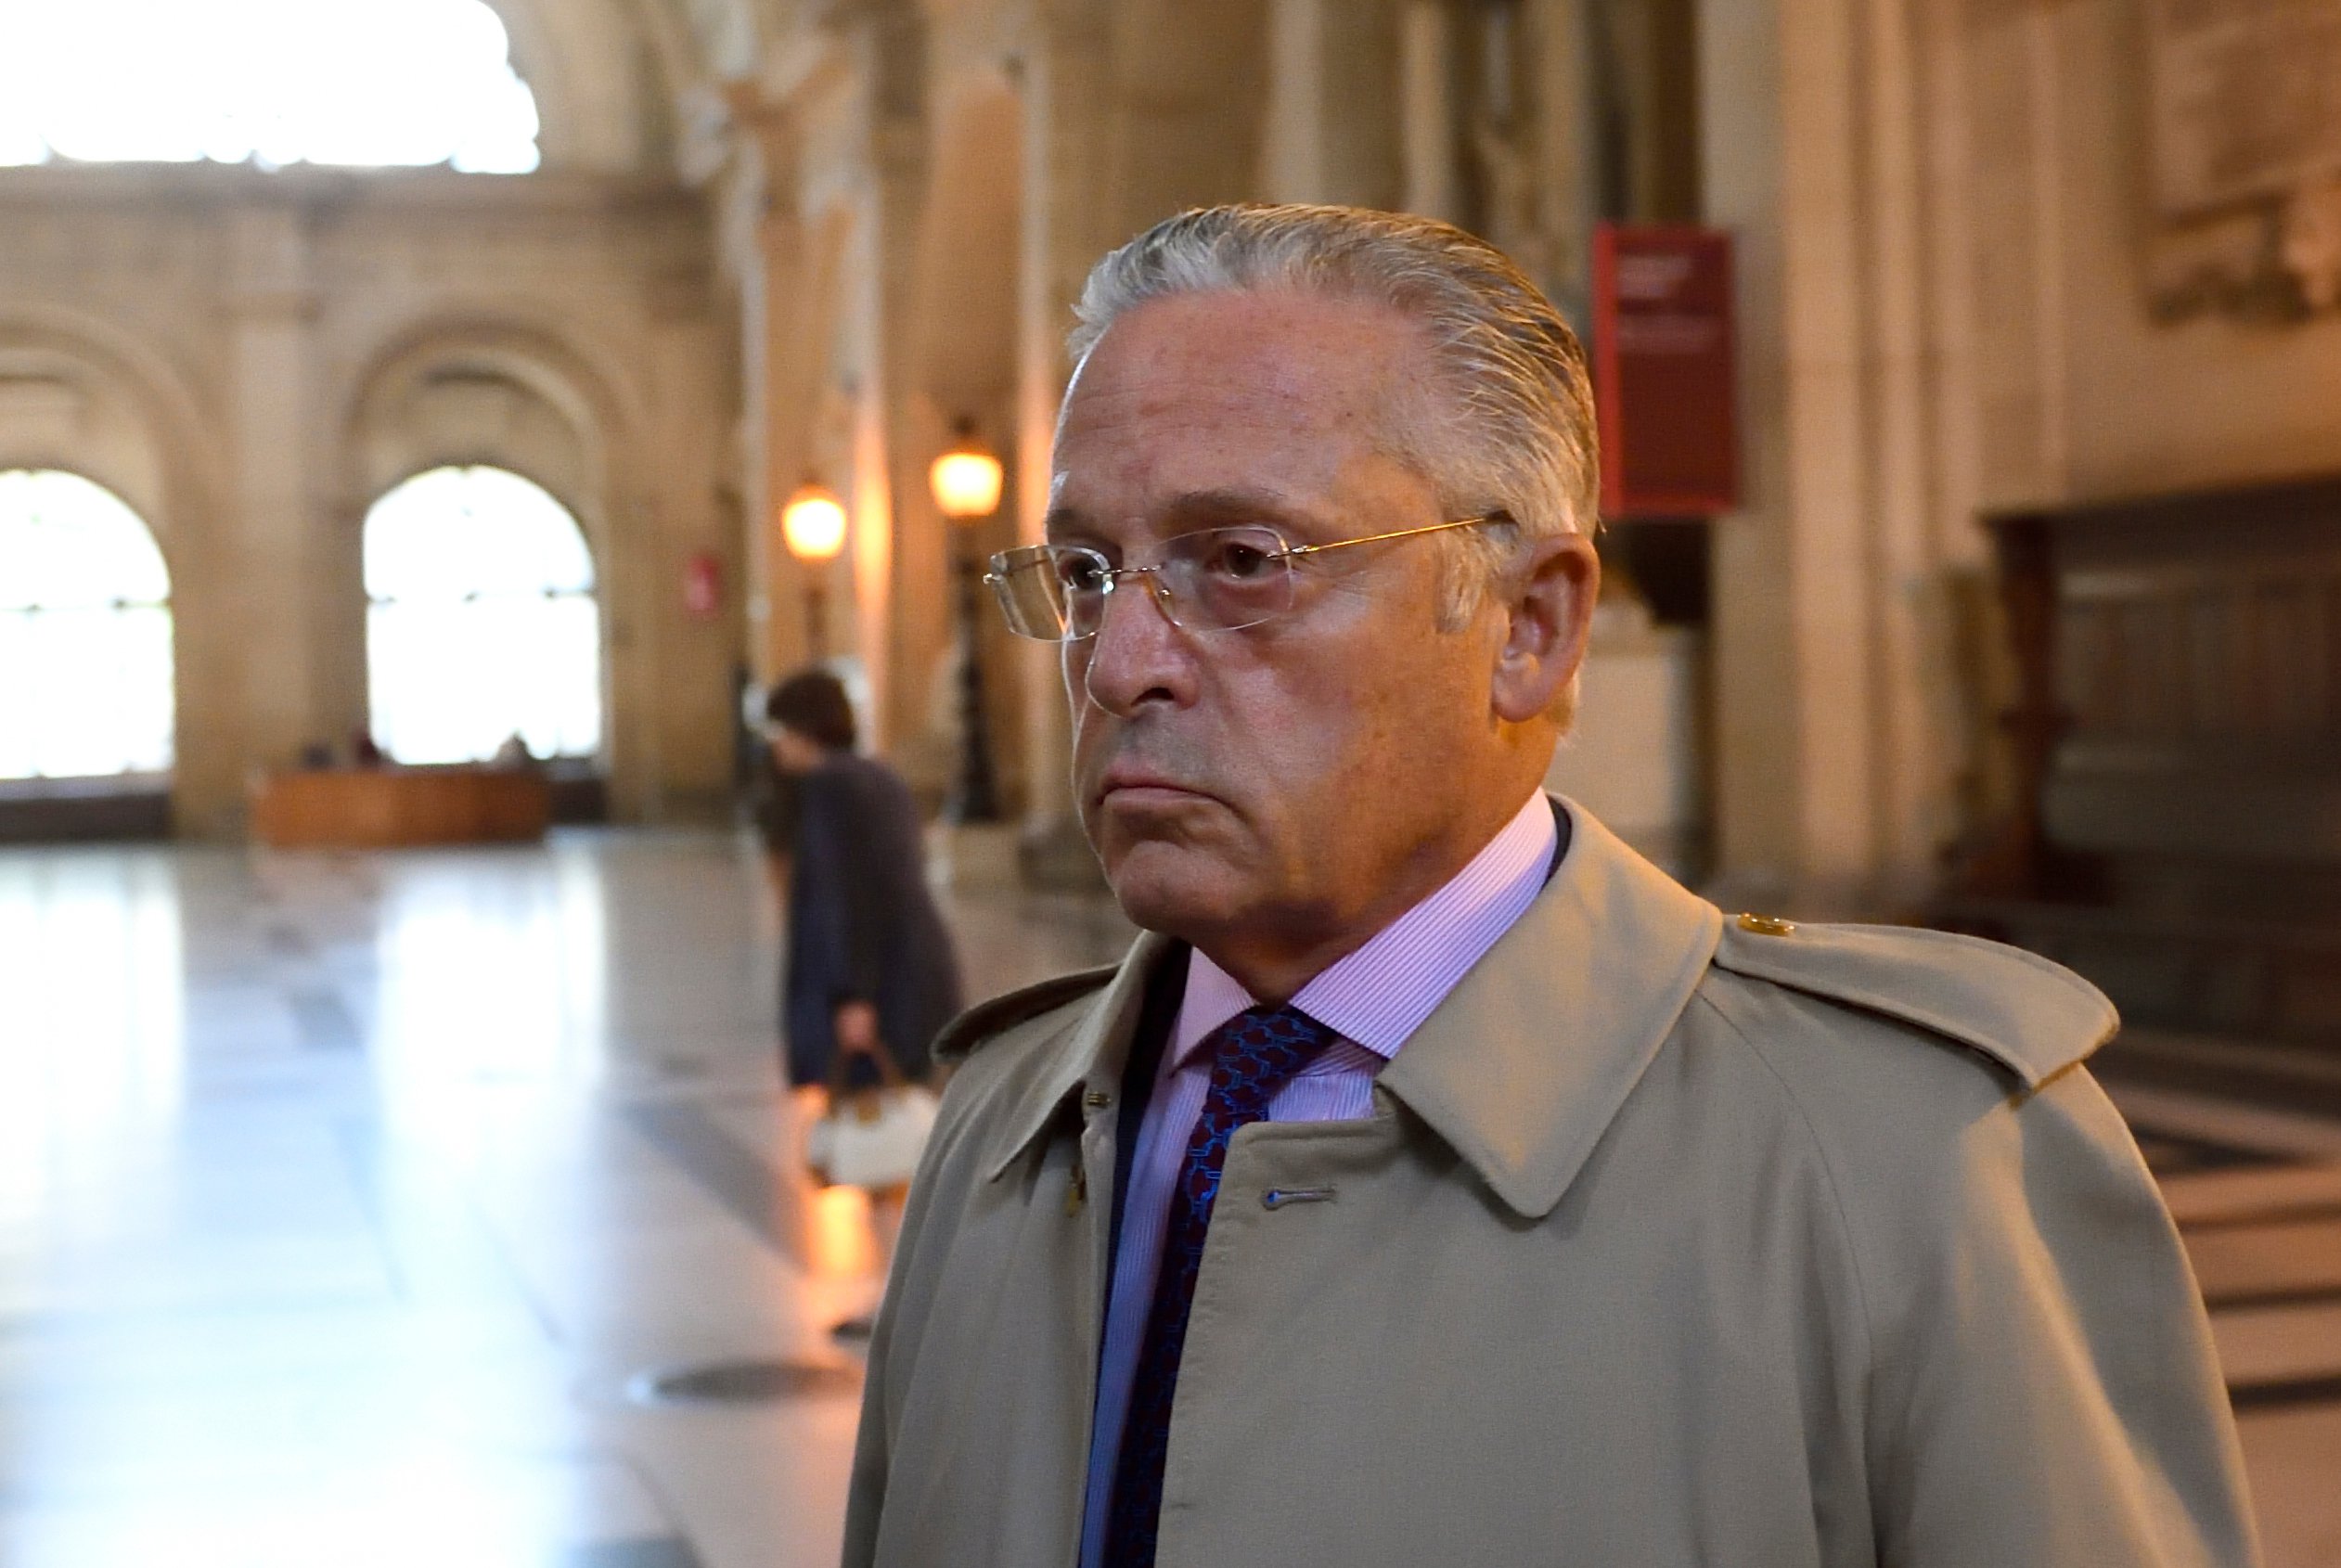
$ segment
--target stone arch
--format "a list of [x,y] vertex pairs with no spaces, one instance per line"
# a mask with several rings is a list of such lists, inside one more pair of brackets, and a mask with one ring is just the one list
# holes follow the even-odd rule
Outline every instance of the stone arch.
[[494,307],[442,312],[390,337],[353,379],[343,405],[348,459],[342,510],[361,512],[373,499],[412,474],[446,464],[488,464],[523,474],[553,494],[584,525],[598,559],[604,557],[613,516],[632,492],[630,443],[642,425],[638,403],[604,354],[580,345],[574,334]]
[[206,721],[198,694],[231,689],[236,680],[237,585],[215,553],[199,547],[224,520],[223,435],[166,348],[102,315],[34,300],[0,305],[0,468],[57,469],[84,476],[120,496],[144,521],[163,559],[171,585],[175,756],[170,783],[174,814],[192,802],[232,797],[240,786],[235,738]]
[[[414,475],[444,466],[483,465],[516,473],[546,490],[577,521],[593,559],[601,633],[602,763],[613,777],[639,773],[655,760],[644,738],[655,725],[635,667],[648,653],[626,630],[655,620],[646,605],[654,542],[636,523],[643,509],[645,456],[637,446],[650,422],[638,389],[616,368],[617,357],[574,330],[507,305],[482,303],[442,308],[388,335],[346,383],[341,399],[342,460],[331,580],[342,617],[353,626],[366,623],[362,527],[374,502]],[[341,687],[354,696],[367,690],[364,637],[348,639]]]
[[178,581],[177,549],[191,528],[199,528],[213,511],[220,482],[210,457],[221,445],[185,379],[159,347],[100,316],[59,306],[22,302],[0,307],[0,468],[54,468],[82,474],[119,495],[147,521]]

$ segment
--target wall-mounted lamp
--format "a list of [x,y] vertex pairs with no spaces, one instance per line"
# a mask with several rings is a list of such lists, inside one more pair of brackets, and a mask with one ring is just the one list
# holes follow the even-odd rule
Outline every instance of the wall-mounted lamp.
[[826,657],[826,602],[823,569],[841,553],[846,541],[848,523],[846,510],[834,493],[810,478],[792,494],[782,509],[780,521],[783,541],[791,556],[804,567],[807,639],[814,661]]
[[959,523],[972,522],[991,515],[998,509],[1004,483],[1004,469],[1001,461],[975,437],[972,422],[962,419],[955,429],[956,445],[934,459],[930,471],[931,487],[936,503],[945,516]]

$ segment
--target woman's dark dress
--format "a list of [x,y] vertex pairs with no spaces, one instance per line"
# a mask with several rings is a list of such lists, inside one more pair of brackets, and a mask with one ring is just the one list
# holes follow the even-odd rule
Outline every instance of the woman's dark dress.
[[[858,754],[834,753],[798,782],[789,912],[789,950],[783,1001],[787,1070],[791,1086],[829,1085],[837,1053],[833,1010],[846,1000],[868,1001],[876,1009],[881,1040],[904,1073],[916,1080],[929,1073],[931,1042],[961,1008],[961,990],[950,937],[926,884],[920,818],[907,788],[887,765]],[[875,1075],[856,1062],[845,1086],[866,1086]]]

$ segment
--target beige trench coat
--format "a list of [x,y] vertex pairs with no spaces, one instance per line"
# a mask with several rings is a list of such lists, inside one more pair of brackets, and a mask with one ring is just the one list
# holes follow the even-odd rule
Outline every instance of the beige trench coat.
[[[1987,943],[1924,931],[1728,921],[1573,807],[1574,843],[1545,892],[1381,1074],[1369,1120],[1248,1126],[1233,1138],[1191,1312],[1170,1439],[1157,1560],[1163,1567],[1567,1564],[1572,1568],[2245,1564],[2256,1557],[2231,1419],[2193,1279],[2153,1183],[2115,1111],[2079,1063],[2116,1025],[2105,999],[2050,962]],[[872,1349],[843,1555],[855,1568],[1068,1568],[1074,1564],[1106,1278],[1120,1072],[1148,973],[1168,945],[1145,937],[1121,967],[989,1004],[946,1037],[965,1053],[914,1189]],[[1330,1188],[1327,1201],[1264,1205],[1269,1189]]]

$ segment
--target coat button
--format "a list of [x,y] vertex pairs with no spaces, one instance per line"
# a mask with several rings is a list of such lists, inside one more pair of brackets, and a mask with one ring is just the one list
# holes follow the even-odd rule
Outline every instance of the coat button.
[[1796,928],[1794,922],[1778,917],[1750,913],[1742,913],[1737,918],[1737,924],[1742,931],[1756,934],[1779,937],[1792,934]]
[[1084,1094],[1084,1102],[1087,1107],[1093,1109],[1102,1108],[1111,1104],[1113,1097],[1110,1092],[1100,1089],[1090,1089]]

